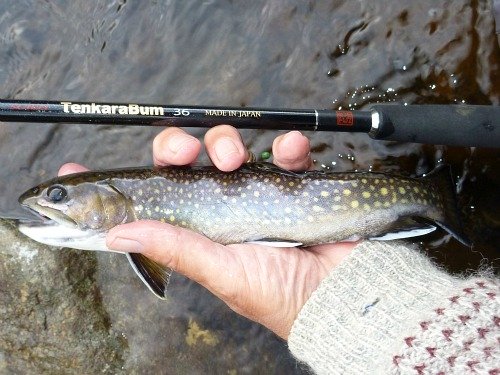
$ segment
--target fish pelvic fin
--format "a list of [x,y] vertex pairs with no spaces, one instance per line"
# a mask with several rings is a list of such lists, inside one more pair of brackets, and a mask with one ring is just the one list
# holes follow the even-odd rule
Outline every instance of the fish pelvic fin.
[[163,266],[151,260],[142,254],[134,253],[127,253],[126,255],[133,269],[139,277],[144,283],[155,295],[161,299],[166,299],[166,291],[172,271],[172,269]]
[[425,179],[430,181],[432,188],[435,188],[440,193],[444,209],[443,220],[434,220],[435,224],[436,224],[465,246],[469,247],[473,246],[464,232],[456,197],[454,180],[453,182],[451,167],[448,165],[440,165],[428,174]]

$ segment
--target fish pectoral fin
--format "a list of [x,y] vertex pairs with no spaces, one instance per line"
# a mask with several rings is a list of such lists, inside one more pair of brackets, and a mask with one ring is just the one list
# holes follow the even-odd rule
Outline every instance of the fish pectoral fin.
[[410,217],[405,217],[400,219],[395,222],[383,233],[374,237],[368,238],[371,240],[378,240],[382,241],[400,239],[414,237],[424,235],[432,232],[436,230],[436,226],[428,223],[419,222],[414,219]]
[[127,253],[126,255],[133,269],[139,277],[156,296],[162,299],[166,299],[166,292],[172,270],[153,261],[141,254],[135,253]]
[[264,246],[277,247],[294,247],[301,246],[304,244],[303,243],[291,241],[290,240],[274,238],[260,238],[262,239],[257,239],[244,242],[250,244],[255,244]]

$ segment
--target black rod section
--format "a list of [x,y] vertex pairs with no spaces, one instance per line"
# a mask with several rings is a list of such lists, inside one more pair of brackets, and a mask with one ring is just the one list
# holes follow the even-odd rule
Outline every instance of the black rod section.
[[158,126],[200,127],[210,127],[223,123],[231,124],[237,128],[254,129],[299,130],[322,130],[329,131],[368,132],[371,128],[371,113],[363,111],[319,111],[312,109],[299,110],[295,109],[273,109],[222,107],[172,106],[141,104],[96,103],[61,101],[0,100],[0,121],[9,122],[71,123]]

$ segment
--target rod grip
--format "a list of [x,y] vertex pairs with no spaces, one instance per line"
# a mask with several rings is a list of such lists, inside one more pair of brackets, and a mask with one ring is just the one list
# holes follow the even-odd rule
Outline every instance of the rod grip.
[[374,139],[408,142],[458,146],[494,147],[500,147],[500,106],[476,105],[411,105],[407,106],[390,104],[374,105],[371,109],[378,113],[380,119],[378,129],[369,133]]

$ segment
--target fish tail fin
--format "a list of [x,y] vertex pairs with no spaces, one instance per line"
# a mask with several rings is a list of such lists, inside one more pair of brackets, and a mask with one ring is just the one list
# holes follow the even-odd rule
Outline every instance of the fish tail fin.
[[453,182],[451,167],[448,165],[440,165],[428,174],[425,178],[431,182],[431,187],[437,190],[441,196],[443,204],[443,220],[435,220],[436,224],[454,237],[458,241],[466,246],[470,247],[471,243],[463,231],[463,226],[461,220],[456,197],[454,180]]
[[135,253],[126,253],[127,257],[133,269],[139,277],[156,296],[162,299],[166,299],[166,292],[172,270],[153,261],[141,254]]

